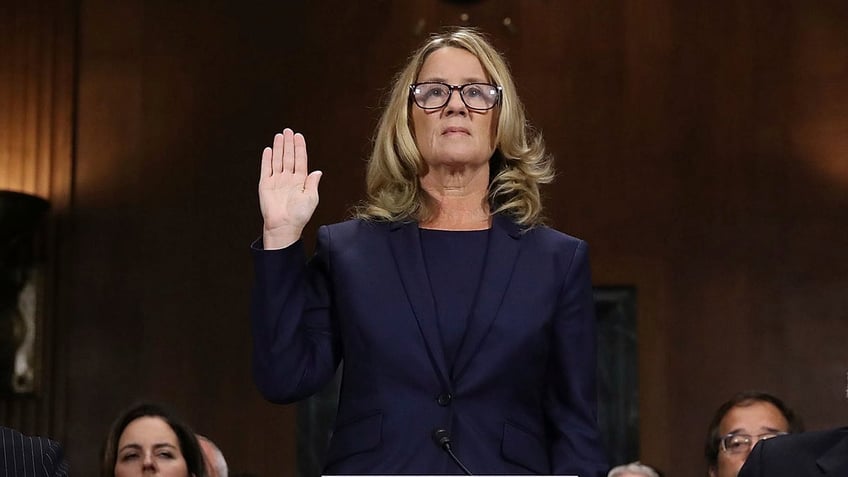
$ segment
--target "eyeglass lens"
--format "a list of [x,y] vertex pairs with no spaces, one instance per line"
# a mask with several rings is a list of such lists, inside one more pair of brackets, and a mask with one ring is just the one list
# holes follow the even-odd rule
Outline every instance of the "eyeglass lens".
[[437,109],[443,107],[449,102],[452,90],[458,90],[462,101],[468,108],[482,110],[491,109],[497,103],[499,96],[499,91],[496,86],[485,83],[471,83],[458,86],[453,86],[442,83],[432,82],[426,82],[412,85],[412,96],[417,105],[425,109]]
[[726,451],[732,454],[735,454],[750,451],[754,444],[762,440],[766,440],[778,436],[786,434],[785,432],[779,432],[775,433],[768,433],[755,436],[744,434],[734,434],[726,436],[722,439],[723,446]]

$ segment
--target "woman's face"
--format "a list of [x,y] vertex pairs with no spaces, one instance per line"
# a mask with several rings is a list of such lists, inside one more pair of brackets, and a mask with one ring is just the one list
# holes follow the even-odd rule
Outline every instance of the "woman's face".
[[182,454],[177,436],[168,423],[161,418],[152,416],[145,416],[133,420],[124,430],[119,439],[114,473],[115,477],[133,477],[154,475],[164,477],[189,477],[186,461]]
[[[425,162],[430,166],[438,165],[457,166],[476,164],[487,164],[494,151],[492,124],[495,108],[483,111],[469,109],[462,101],[458,90],[453,90],[446,106],[438,109],[423,109],[411,103],[413,130],[418,148]],[[479,60],[467,50],[451,47],[443,47],[429,54],[421,69],[416,82],[441,82],[455,86],[471,83],[486,83],[490,82]]]

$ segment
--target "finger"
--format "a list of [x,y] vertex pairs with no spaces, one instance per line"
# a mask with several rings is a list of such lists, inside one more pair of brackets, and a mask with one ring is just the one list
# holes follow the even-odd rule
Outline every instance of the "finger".
[[283,172],[293,173],[294,169],[294,134],[292,130],[287,127],[283,132],[283,141],[282,168]]
[[262,152],[261,159],[261,167],[260,179],[271,176],[273,172],[272,167],[272,157],[273,153],[271,147],[265,147]]
[[301,133],[294,134],[294,172],[304,175],[308,173],[308,169],[307,152],[305,138]]
[[304,184],[304,191],[310,193],[317,193],[318,186],[321,178],[323,174],[321,170],[317,170],[310,173],[307,177]]
[[272,169],[270,173],[281,172],[283,164],[282,160],[284,149],[284,135],[279,133],[274,136],[272,154]]

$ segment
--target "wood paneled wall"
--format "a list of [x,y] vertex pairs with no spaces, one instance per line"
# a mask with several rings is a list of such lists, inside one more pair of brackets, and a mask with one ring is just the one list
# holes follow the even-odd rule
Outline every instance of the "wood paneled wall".
[[76,13],[74,2],[62,0],[42,0],[30,1],[14,0],[0,3],[0,189],[23,192],[42,197],[50,202],[51,210],[39,242],[47,259],[39,266],[37,284],[37,307],[38,333],[36,342],[37,394],[0,398],[0,423],[31,433],[55,435],[62,433],[64,421],[64,365],[60,351],[63,341],[56,339],[63,325],[55,321],[56,312],[63,300],[62,287],[57,286],[62,243],[59,238],[68,234],[68,214],[71,201],[74,73]]
[[642,459],[673,475],[705,475],[702,450],[706,424],[717,405],[738,389],[767,388],[789,401],[814,429],[847,423],[848,266],[841,243],[848,234],[848,41],[848,4],[836,1],[805,2],[750,0],[745,2],[488,0],[457,5],[433,0],[356,2],[84,1],[79,3],[75,140],[72,222],[59,256],[61,299],[53,314],[64,330],[58,351],[66,364],[67,394],[56,406],[75,475],[94,475],[98,449],[111,418],[132,401],[145,397],[169,402],[222,447],[234,471],[250,471],[264,477],[293,474],[293,409],[264,403],[251,383],[247,308],[252,274],[247,245],[261,230],[255,194],[259,153],[275,132],[288,125],[306,133],[312,167],[325,171],[315,225],[344,218],[348,207],[363,196],[363,163],[381,99],[391,78],[425,33],[447,23],[482,26],[509,58],[532,122],[543,132],[558,162],[559,180],[545,192],[552,225],[590,241],[596,284],[629,284],[638,287],[639,315]]

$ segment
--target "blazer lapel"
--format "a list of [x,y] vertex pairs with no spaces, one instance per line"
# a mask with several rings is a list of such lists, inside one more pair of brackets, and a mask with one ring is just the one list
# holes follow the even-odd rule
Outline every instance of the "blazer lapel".
[[398,272],[410,303],[419,329],[427,347],[430,359],[442,383],[448,390],[452,392],[441,336],[438,328],[436,310],[433,296],[426,270],[420,240],[419,229],[417,223],[392,223],[388,240],[398,268]]
[[477,293],[474,308],[469,319],[468,326],[456,359],[452,375],[457,380],[468,366],[487,335],[496,317],[508,287],[520,247],[521,229],[512,220],[505,216],[494,215],[490,233],[483,273]]
[[848,432],[843,432],[843,438],[824,453],[817,459],[817,463],[824,473],[824,475],[833,476],[844,476],[848,475]]

